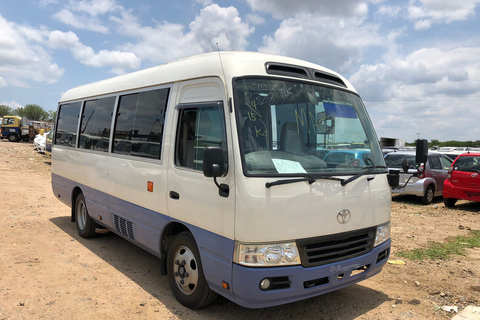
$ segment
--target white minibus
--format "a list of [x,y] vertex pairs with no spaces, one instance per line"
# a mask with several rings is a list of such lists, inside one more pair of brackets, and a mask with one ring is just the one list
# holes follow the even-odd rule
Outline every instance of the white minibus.
[[[180,303],[192,309],[206,306],[219,294],[242,306],[250,308],[261,308],[297,301],[349,286],[379,273],[389,257],[391,193],[382,152],[372,124],[360,97],[350,83],[337,73],[315,64],[282,56],[249,52],[214,52],[186,58],[167,64],[74,88],[66,92],[59,101],[52,152],[52,185],[55,196],[71,208],[71,218],[82,238],[90,238],[109,230],[159,257],[163,275],[167,274],[172,291]],[[328,162],[327,153],[341,149],[353,150],[359,144],[364,156]]]

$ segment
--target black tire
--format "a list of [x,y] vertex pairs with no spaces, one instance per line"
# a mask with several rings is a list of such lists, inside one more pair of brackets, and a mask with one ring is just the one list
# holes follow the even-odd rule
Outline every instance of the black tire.
[[445,206],[449,208],[454,207],[454,206],[457,201],[457,199],[449,198],[445,198],[443,199]]
[[11,142],[18,142],[19,140],[18,135],[16,134],[11,134],[8,136],[8,140]]
[[434,199],[435,190],[434,186],[430,185],[431,186],[428,186],[423,197],[422,198],[422,203],[426,205],[428,205],[432,203]]
[[76,224],[78,233],[82,238],[89,238],[97,236],[95,230],[99,225],[89,216],[86,204],[84,197],[81,192],[77,197],[75,203],[74,211]]
[[167,262],[167,268],[169,284],[177,300],[183,305],[191,309],[198,309],[206,306],[215,300],[217,294],[209,288],[203,273],[203,267],[201,263],[200,256],[196,243],[192,235],[188,232],[182,232],[175,236],[168,251]]

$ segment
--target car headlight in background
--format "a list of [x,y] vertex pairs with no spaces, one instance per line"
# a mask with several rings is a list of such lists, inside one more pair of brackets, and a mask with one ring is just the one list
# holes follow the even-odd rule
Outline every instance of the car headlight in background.
[[282,266],[289,265],[300,265],[300,259],[295,242],[279,243],[256,244],[236,242],[235,247],[234,262],[242,265],[256,267]]
[[387,223],[379,226],[378,226],[376,231],[376,235],[375,239],[374,246],[375,247],[389,240],[390,238],[390,222]]

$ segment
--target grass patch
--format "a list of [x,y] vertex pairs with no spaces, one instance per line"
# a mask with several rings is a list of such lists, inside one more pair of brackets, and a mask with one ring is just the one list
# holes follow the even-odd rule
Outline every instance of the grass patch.
[[480,247],[480,230],[473,230],[470,235],[465,237],[461,236],[451,238],[447,239],[447,243],[441,243],[433,242],[429,243],[427,248],[414,249],[410,251],[401,251],[396,255],[415,261],[422,261],[426,259],[446,259],[453,255],[461,255],[465,256],[465,248],[471,248]]

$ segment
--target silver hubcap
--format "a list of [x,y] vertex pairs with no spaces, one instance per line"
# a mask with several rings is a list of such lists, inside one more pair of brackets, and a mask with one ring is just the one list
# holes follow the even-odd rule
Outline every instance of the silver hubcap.
[[427,198],[429,202],[432,202],[433,200],[433,191],[432,189],[428,189],[427,192]]
[[174,261],[174,275],[175,281],[180,290],[186,295],[192,295],[196,289],[198,282],[198,266],[195,257],[193,253],[189,248],[184,246],[180,246],[175,252]]
[[82,230],[85,228],[86,222],[86,217],[87,213],[86,211],[86,207],[83,201],[80,201],[77,206],[77,219],[79,228]]

